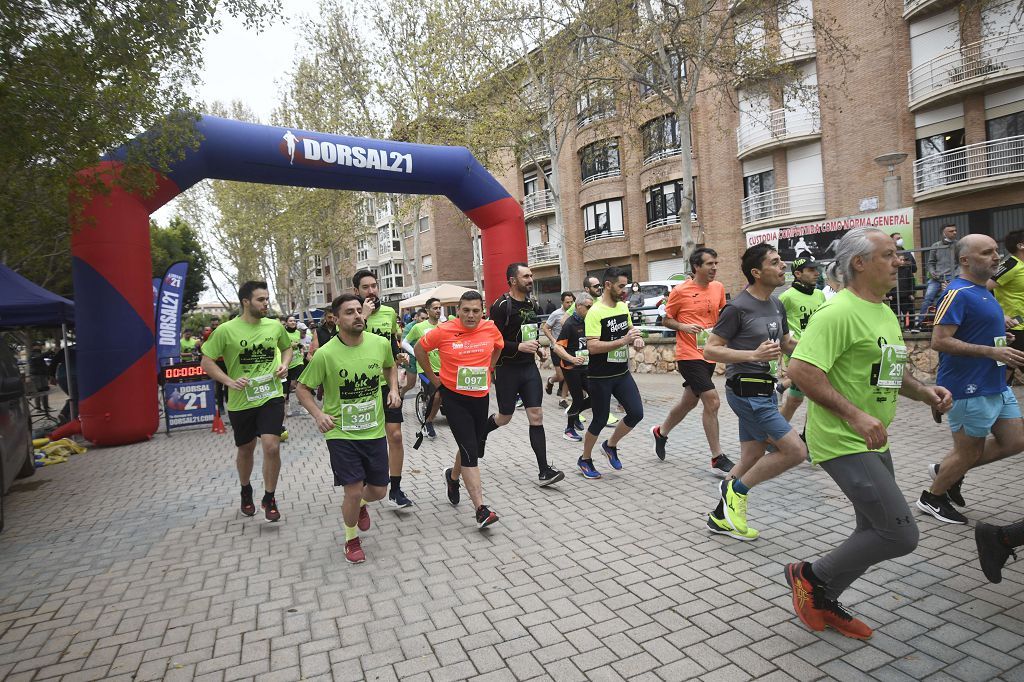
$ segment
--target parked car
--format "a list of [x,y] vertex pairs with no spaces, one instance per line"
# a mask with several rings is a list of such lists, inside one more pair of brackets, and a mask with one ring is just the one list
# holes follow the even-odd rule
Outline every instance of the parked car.
[[672,289],[682,281],[680,280],[661,280],[655,281],[640,282],[640,290],[644,297],[644,305],[639,309],[642,314],[645,326],[660,326],[668,296]]
[[0,340],[0,532],[4,526],[4,497],[16,478],[30,476],[35,472],[29,406],[26,396],[26,385],[24,377],[20,371],[13,351],[4,340]]

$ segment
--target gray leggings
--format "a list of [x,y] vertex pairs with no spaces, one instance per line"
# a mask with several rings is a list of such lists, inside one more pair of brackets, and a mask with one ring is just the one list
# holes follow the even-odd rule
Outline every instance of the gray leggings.
[[834,600],[870,567],[885,560],[905,555],[914,551],[918,543],[919,531],[905,498],[895,481],[891,455],[888,450],[882,453],[868,452],[848,455],[824,462],[820,465],[833,479],[853,504],[856,512],[856,529],[846,540],[831,552],[812,564],[814,575],[826,584],[825,592],[827,597]]

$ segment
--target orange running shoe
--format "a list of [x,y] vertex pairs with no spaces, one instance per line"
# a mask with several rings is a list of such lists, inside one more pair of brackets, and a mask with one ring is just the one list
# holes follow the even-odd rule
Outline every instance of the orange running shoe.
[[863,622],[857,618],[837,601],[825,599],[822,609],[825,625],[834,629],[848,637],[865,640],[870,638],[873,633],[872,629]]
[[821,587],[817,588],[803,576],[802,570],[806,562],[789,563],[785,568],[785,578],[792,590],[793,608],[799,618],[806,626],[815,631],[822,631],[826,628],[825,613],[819,606],[824,602],[824,597],[821,593]]

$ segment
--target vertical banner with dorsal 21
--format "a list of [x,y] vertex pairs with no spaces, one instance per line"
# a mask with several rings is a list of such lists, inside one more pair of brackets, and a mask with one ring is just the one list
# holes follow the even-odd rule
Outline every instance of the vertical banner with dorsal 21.
[[180,338],[184,288],[188,267],[188,261],[179,261],[170,265],[161,280],[156,305],[156,344],[158,365],[162,365],[171,359],[178,358],[180,354]]

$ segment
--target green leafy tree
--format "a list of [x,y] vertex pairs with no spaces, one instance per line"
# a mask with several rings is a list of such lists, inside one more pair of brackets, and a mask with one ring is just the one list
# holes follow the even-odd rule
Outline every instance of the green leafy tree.
[[[69,230],[69,192],[76,172],[95,163],[100,156],[147,130],[156,131],[130,149],[129,166],[120,181],[145,192],[153,183],[147,167],[165,168],[197,142],[193,129],[194,109],[187,92],[201,71],[201,43],[206,36],[220,27],[214,13],[221,8],[257,27],[273,14],[277,0],[195,0],[183,3],[158,0],[83,2],[72,0],[21,0],[3,3],[0,13],[0,113],[6,142],[0,148],[0,259],[34,281],[67,294],[70,286]],[[100,188],[94,183],[77,186],[80,195],[88,195]]]
[[162,277],[166,270],[172,263],[183,260],[189,262],[189,268],[185,283],[183,299],[183,311],[190,311],[195,308],[210,276],[208,258],[196,230],[181,217],[175,216],[167,227],[161,227],[153,221],[150,222],[150,233],[152,249],[153,277]]

